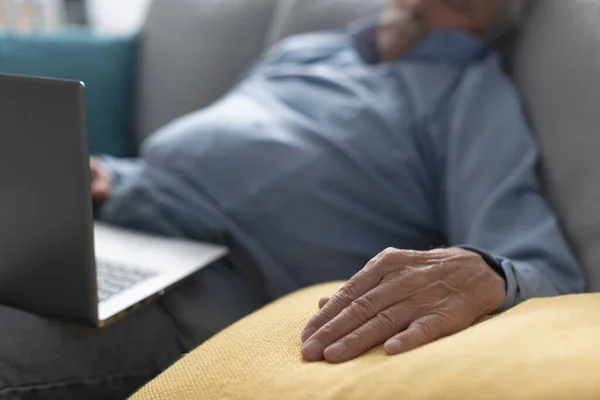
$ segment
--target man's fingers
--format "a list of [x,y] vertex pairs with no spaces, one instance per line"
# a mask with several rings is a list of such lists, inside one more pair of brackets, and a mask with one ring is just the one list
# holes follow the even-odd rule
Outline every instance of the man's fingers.
[[318,305],[319,309],[322,309],[327,303],[330,299],[330,297],[324,297],[320,299]]
[[[373,323],[373,319],[378,324],[378,319],[389,315],[391,318],[390,307],[394,311],[406,306],[400,305],[406,296],[403,290],[388,290],[388,284],[382,283],[361,297],[351,302],[347,307],[316,331],[310,338],[311,343],[303,348],[303,355],[306,360],[311,361],[320,360],[323,355],[319,353],[343,337],[360,328],[363,324]],[[397,333],[399,328],[388,333],[389,329],[385,331],[388,336],[380,340],[384,340]],[[400,287],[409,285],[402,285],[402,277],[398,278]],[[359,352],[363,352],[369,348],[367,347]],[[383,321],[386,325],[389,321]],[[375,343],[379,345],[382,341]]]
[[331,320],[354,301],[378,285],[381,279],[381,273],[378,269],[365,267],[350,280],[336,293],[329,300],[316,315],[311,318],[305,328],[301,336],[301,340],[305,342],[324,325]]
[[92,179],[93,179],[99,176],[102,172],[105,167],[104,166],[101,160],[97,158],[92,156],[89,161],[90,167],[90,172]]
[[92,198],[95,203],[103,203],[111,196],[113,179],[110,172],[105,165],[100,159],[91,156],[90,161],[90,172],[91,190]]
[[379,313],[369,321],[355,330],[326,348],[324,351],[324,357],[328,362],[335,363],[345,362],[355,358],[374,347],[383,343],[388,339],[406,328],[410,323],[413,317],[413,311],[407,308],[405,304],[399,303]]
[[110,183],[106,181],[101,180],[97,180],[91,183],[91,191],[94,202],[101,203],[107,201],[110,196],[112,188]]
[[446,318],[437,314],[430,314],[419,319],[414,322],[405,330],[387,340],[384,347],[386,352],[390,355],[394,355],[404,353],[425,345],[444,337],[454,333],[459,329],[453,329],[452,326]]

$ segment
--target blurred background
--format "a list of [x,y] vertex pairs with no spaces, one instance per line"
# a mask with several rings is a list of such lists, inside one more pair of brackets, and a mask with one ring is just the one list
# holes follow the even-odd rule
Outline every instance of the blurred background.
[[20,30],[45,29],[49,30],[69,26],[87,26],[104,32],[119,33],[133,32],[139,29],[143,21],[150,0],[0,0],[0,27],[10,29]]
[[[77,80],[86,83],[88,134],[91,152],[121,156],[130,156],[136,154],[135,129],[136,92],[138,77],[138,55],[145,19],[151,0],[0,0],[0,73],[48,77]],[[57,135],[61,132],[48,132]]]

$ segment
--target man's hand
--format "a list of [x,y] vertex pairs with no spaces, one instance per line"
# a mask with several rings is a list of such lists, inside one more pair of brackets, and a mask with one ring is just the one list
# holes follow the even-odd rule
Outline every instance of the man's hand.
[[97,204],[101,204],[108,200],[112,192],[113,181],[114,179],[111,173],[101,160],[92,156],[90,159],[90,167],[91,189],[93,202]]
[[504,280],[476,253],[457,248],[450,248],[423,252],[387,249],[373,259],[335,294],[329,299],[320,299],[321,310],[309,321],[302,334],[303,347],[302,352],[304,359],[308,361],[326,360],[333,363],[345,362],[384,342],[386,352],[391,355],[406,352],[467,328],[481,316],[491,313],[501,305],[505,298],[506,288]]

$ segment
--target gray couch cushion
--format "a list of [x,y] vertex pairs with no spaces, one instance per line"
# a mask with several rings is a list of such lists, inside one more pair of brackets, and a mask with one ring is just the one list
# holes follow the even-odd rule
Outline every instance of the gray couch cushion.
[[545,176],[549,193],[575,249],[589,276],[591,289],[600,290],[600,59],[600,2],[596,0],[542,0],[536,6],[524,34],[518,53],[516,68],[517,79],[523,91],[533,124],[543,152]]
[[140,67],[138,81],[137,135],[140,140],[164,124],[179,116],[210,104],[228,89],[257,55],[263,51],[275,10],[276,0],[155,0],[150,8],[140,51]]
[[352,20],[368,15],[375,15],[386,0],[163,0],[155,0],[150,8],[140,53],[140,64],[138,98],[137,133],[140,141],[162,125],[181,115],[208,105],[224,94],[257,57],[275,42],[284,37],[292,34],[316,30],[342,28]]

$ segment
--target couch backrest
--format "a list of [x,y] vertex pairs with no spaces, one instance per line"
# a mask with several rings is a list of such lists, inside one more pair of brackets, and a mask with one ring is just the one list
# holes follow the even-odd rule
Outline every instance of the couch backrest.
[[138,138],[142,139],[162,125],[183,114],[209,105],[230,88],[256,58],[260,56],[268,47],[282,38],[293,34],[315,30],[341,28],[354,19],[375,14],[381,9],[386,0],[155,0],[150,8],[140,53],[140,64],[137,127]]
[[[522,36],[515,65],[517,79],[521,88],[543,151],[545,175],[550,196],[576,252],[585,265],[593,289],[600,290],[600,163],[596,154],[600,149],[600,135],[596,132],[600,127],[600,69],[600,0],[541,0],[537,4]],[[140,140],[162,125],[183,114],[209,105],[229,89],[249,65],[269,46],[285,36],[312,30],[342,28],[353,19],[376,14],[387,0],[155,0],[150,10],[140,56],[141,64],[139,87],[138,131]]]
[[596,291],[600,290],[600,0],[542,0],[535,8],[526,28],[519,48],[515,70],[517,79],[525,98],[534,128],[543,152],[546,187],[577,254],[584,265],[590,281],[590,288]]
[[138,139],[143,139],[160,126],[185,113],[207,106],[226,92],[255,59],[276,42],[287,36],[310,31],[342,29],[353,20],[378,15],[388,0],[153,0],[147,20],[140,53],[140,62],[137,129]]

